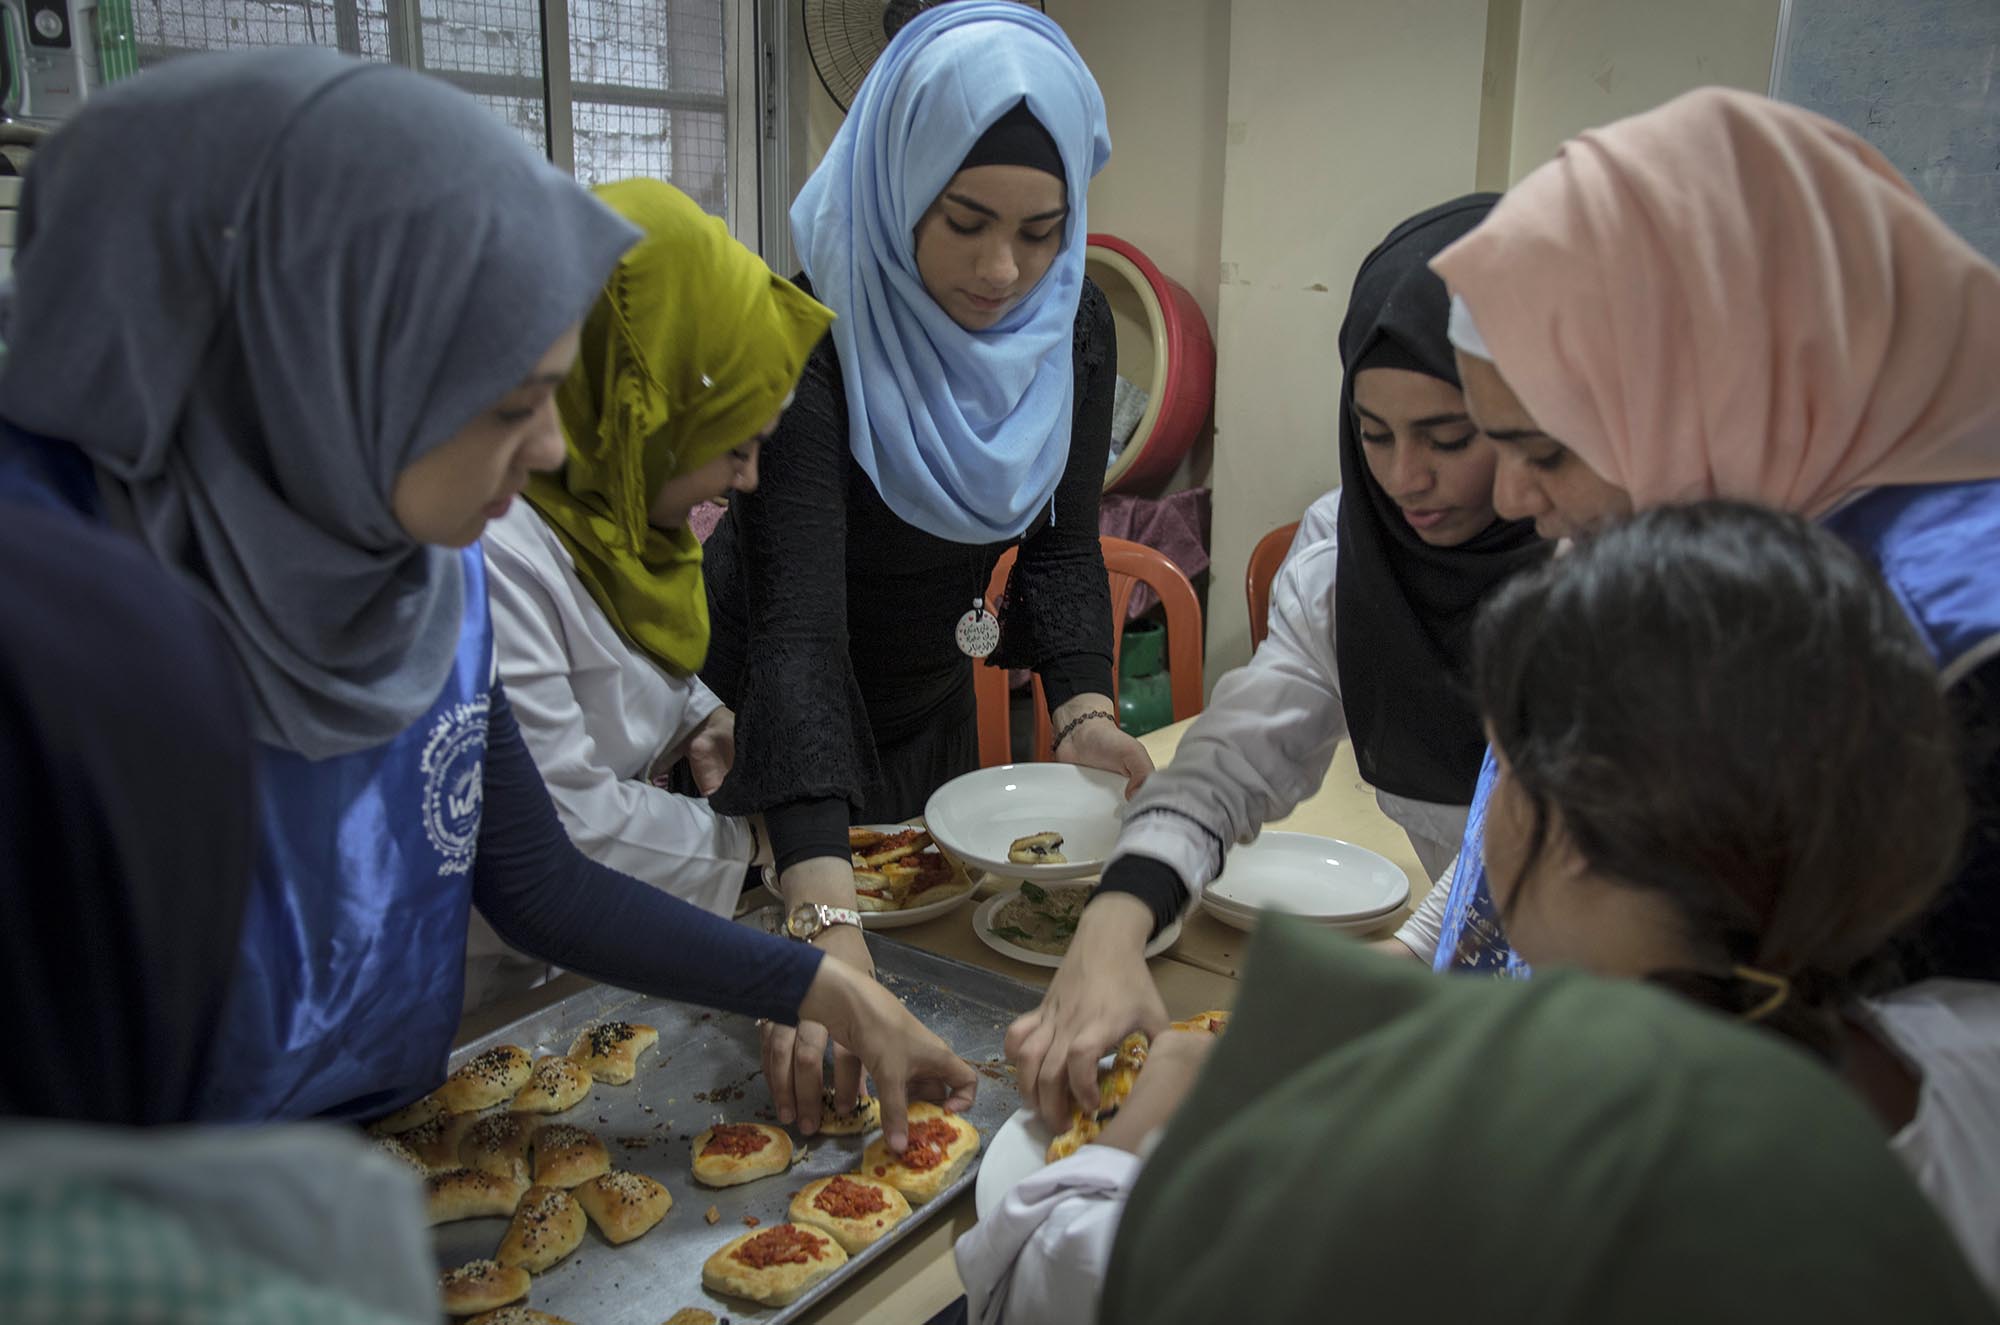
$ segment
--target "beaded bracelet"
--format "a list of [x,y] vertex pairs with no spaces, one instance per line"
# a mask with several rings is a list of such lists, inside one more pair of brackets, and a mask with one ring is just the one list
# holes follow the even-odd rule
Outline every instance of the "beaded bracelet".
[[1065,724],[1054,736],[1051,747],[1051,754],[1059,749],[1062,743],[1083,723],[1094,718],[1100,718],[1112,721],[1115,725],[1117,720],[1114,714],[1105,710],[1091,710],[1082,714]]

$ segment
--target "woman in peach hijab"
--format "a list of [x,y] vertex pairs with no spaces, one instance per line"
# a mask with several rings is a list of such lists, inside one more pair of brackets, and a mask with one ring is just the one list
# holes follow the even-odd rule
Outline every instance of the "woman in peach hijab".
[[[1484,223],[1433,261],[1454,294],[1453,327],[1469,409],[1499,451],[1494,504],[1506,518],[1533,518],[1546,537],[1579,536],[1632,510],[1720,495],[1813,515],[1878,565],[1932,651],[1964,729],[1976,815],[1963,873],[1898,956],[1906,979],[1941,974],[2000,980],[2000,545],[2000,272],[1944,224],[1874,148],[1848,130],[1810,113],[1749,94],[1707,88],[1572,140],[1505,197]],[[1492,913],[1477,855],[1482,813],[1474,806],[1439,964],[1491,964]]]

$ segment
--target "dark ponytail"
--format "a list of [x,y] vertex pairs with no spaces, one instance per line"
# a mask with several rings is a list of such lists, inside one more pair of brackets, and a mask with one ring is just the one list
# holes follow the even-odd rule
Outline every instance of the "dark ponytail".
[[1475,682],[1482,712],[1532,813],[1530,865],[1556,821],[1595,874],[1670,899],[1699,958],[1695,970],[1657,973],[1656,981],[1731,1015],[1748,1015],[1828,1056],[1839,1042],[1836,1016],[1893,936],[1933,900],[1956,865],[1967,812],[1952,728],[1931,658],[1878,574],[1842,542],[1803,519],[1744,504],[1718,501],[1646,511],[1502,589],[1485,607],[1475,632]]

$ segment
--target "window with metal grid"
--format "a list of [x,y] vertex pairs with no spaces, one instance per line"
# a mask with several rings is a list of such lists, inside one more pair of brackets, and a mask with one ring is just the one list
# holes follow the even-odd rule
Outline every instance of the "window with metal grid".
[[644,175],[670,180],[715,214],[726,214],[730,191],[729,105],[725,39],[728,0],[132,0],[139,67],[194,51],[312,43],[424,70],[469,92],[586,184]]

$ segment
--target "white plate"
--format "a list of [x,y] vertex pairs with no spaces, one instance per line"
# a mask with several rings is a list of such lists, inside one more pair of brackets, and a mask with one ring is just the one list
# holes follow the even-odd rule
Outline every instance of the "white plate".
[[[974,884],[953,895],[918,906],[892,911],[861,911],[863,929],[867,931],[892,929],[924,923],[959,907],[972,900],[977,890]],[[780,897],[775,866],[765,865],[762,872],[765,887],[775,895]],[[913,826],[906,824],[855,825],[887,834],[902,832]],[[935,852],[937,848],[931,847],[926,850]]]
[[984,1146],[975,1188],[975,1207],[977,1218],[984,1220],[1018,1182],[1045,1166],[1047,1149],[1053,1138],[1032,1110],[1024,1107],[1012,1115]]
[[[1116,841],[1125,807],[1124,776],[1061,763],[1034,763],[982,769],[951,780],[931,795],[923,819],[937,841],[965,864],[1004,878],[1046,881],[1088,877],[1100,872]],[[1007,860],[1012,841],[1043,832],[1061,833],[1066,864],[1023,865]]]
[[[1017,887],[986,899],[974,912],[973,925],[976,935],[988,946],[1003,955],[1028,964],[1051,968],[1060,967],[1062,957],[1022,947],[998,936],[993,929],[993,920],[998,911],[1020,894]],[[1149,959],[1163,952],[1177,940],[1182,930],[1182,921],[1177,919],[1148,944],[1143,955]],[[1091,885],[1059,884],[1050,887],[1087,887]]]
[[[1384,928],[1394,911],[1388,914],[1356,921],[1334,922],[1300,921],[1316,928],[1357,936],[1373,933]],[[1223,911],[1204,900],[1203,909],[1220,923],[1244,932],[1252,932],[1267,913],[1259,912],[1244,914]]]
[[1223,871],[1204,892],[1204,901],[1212,896],[1219,905],[1208,908],[1221,919],[1231,914],[1247,921],[1263,911],[1281,912],[1324,924],[1348,924],[1379,919],[1407,902],[1411,885],[1403,871],[1383,856],[1345,841],[1292,832],[1265,832],[1253,843],[1230,850]]

